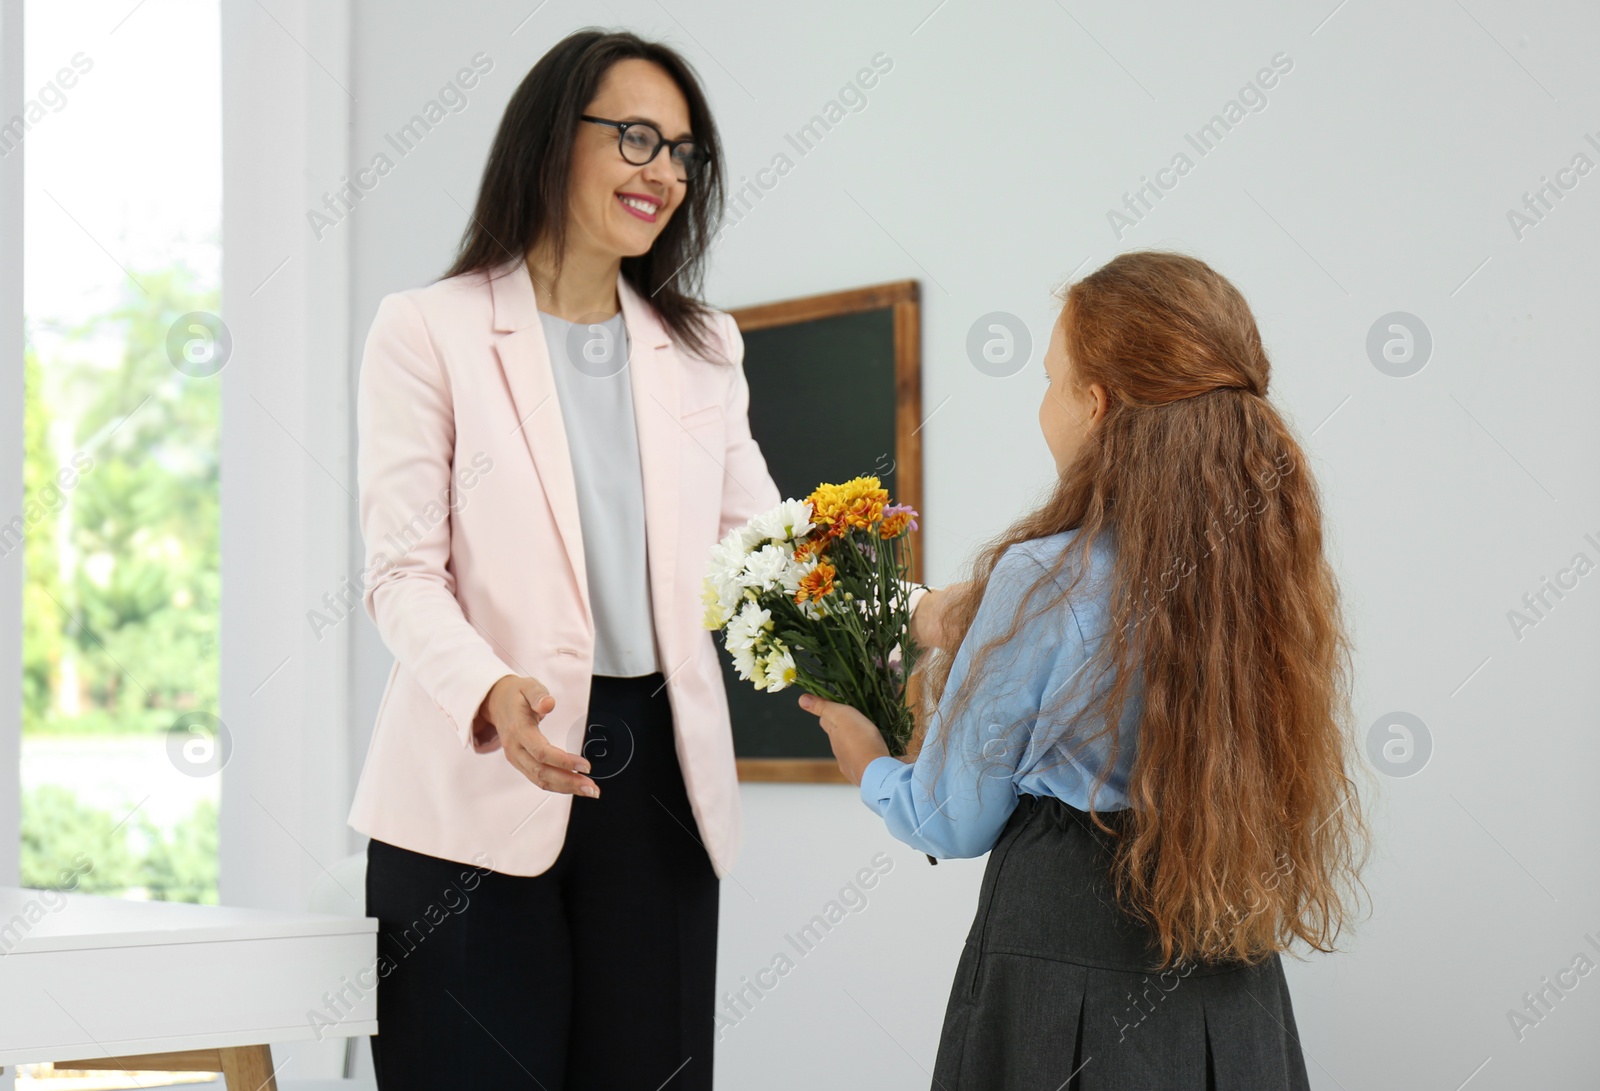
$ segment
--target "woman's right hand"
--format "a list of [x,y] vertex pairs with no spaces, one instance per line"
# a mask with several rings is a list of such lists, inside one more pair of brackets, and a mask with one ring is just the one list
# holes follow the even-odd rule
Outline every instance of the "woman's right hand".
[[485,699],[480,714],[499,736],[507,760],[534,784],[546,790],[595,798],[600,794],[596,783],[584,774],[590,771],[590,763],[580,755],[569,753],[552,744],[543,734],[539,723],[554,707],[555,699],[544,685],[535,678],[507,675],[496,682]]

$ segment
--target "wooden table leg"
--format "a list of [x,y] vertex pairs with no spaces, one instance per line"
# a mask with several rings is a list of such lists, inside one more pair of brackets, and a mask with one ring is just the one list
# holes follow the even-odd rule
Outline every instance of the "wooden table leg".
[[262,1045],[218,1049],[226,1091],[277,1091],[271,1056],[270,1045]]
[[277,1091],[269,1044],[258,1045],[133,1056],[95,1058],[53,1062],[57,1070],[81,1071],[222,1071],[226,1091]]

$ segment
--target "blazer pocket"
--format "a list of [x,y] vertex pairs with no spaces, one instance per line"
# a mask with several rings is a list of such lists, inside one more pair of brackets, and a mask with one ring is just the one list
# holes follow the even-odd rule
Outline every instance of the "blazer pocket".
[[720,402],[688,411],[680,416],[680,423],[684,428],[689,429],[720,422],[724,414],[724,407]]

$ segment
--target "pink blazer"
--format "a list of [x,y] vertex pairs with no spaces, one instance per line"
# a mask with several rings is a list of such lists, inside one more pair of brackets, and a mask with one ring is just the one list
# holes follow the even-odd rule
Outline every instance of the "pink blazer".
[[[395,658],[348,819],[355,830],[411,850],[516,875],[538,875],[553,863],[562,847],[572,796],[540,790],[505,760],[497,741],[474,742],[474,716],[493,683],[506,674],[537,677],[557,700],[542,729],[555,744],[578,753],[584,736],[594,645],[583,545],[568,443],[530,275],[519,258],[494,271],[460,276],[382,298],[365,345],[357,391],[359,512],[366,553],[363,604]],[[742,339],[732,318],[717,313],[713,330],[731,364],[705,359],[672,342],[652,307],[623,281],[618,288],[632,347],[630,371],[642,470],[653,619],[676,730],[676,748],[701,840],[719,878],[732,868],[740,848],[740,800],[726,696],[712,633],[703,627],[702,579],[710,549],[727,531],[782,499],[748,426]]]

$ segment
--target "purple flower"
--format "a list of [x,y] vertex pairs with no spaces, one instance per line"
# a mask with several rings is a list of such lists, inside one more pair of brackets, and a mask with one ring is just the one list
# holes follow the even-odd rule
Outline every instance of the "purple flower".
[[887,518],[892,515],[904,513],[909,514],[908,530],[918,530],[918,513],[908,505],[895,504],[886,506],[883,510],[883,517]]

